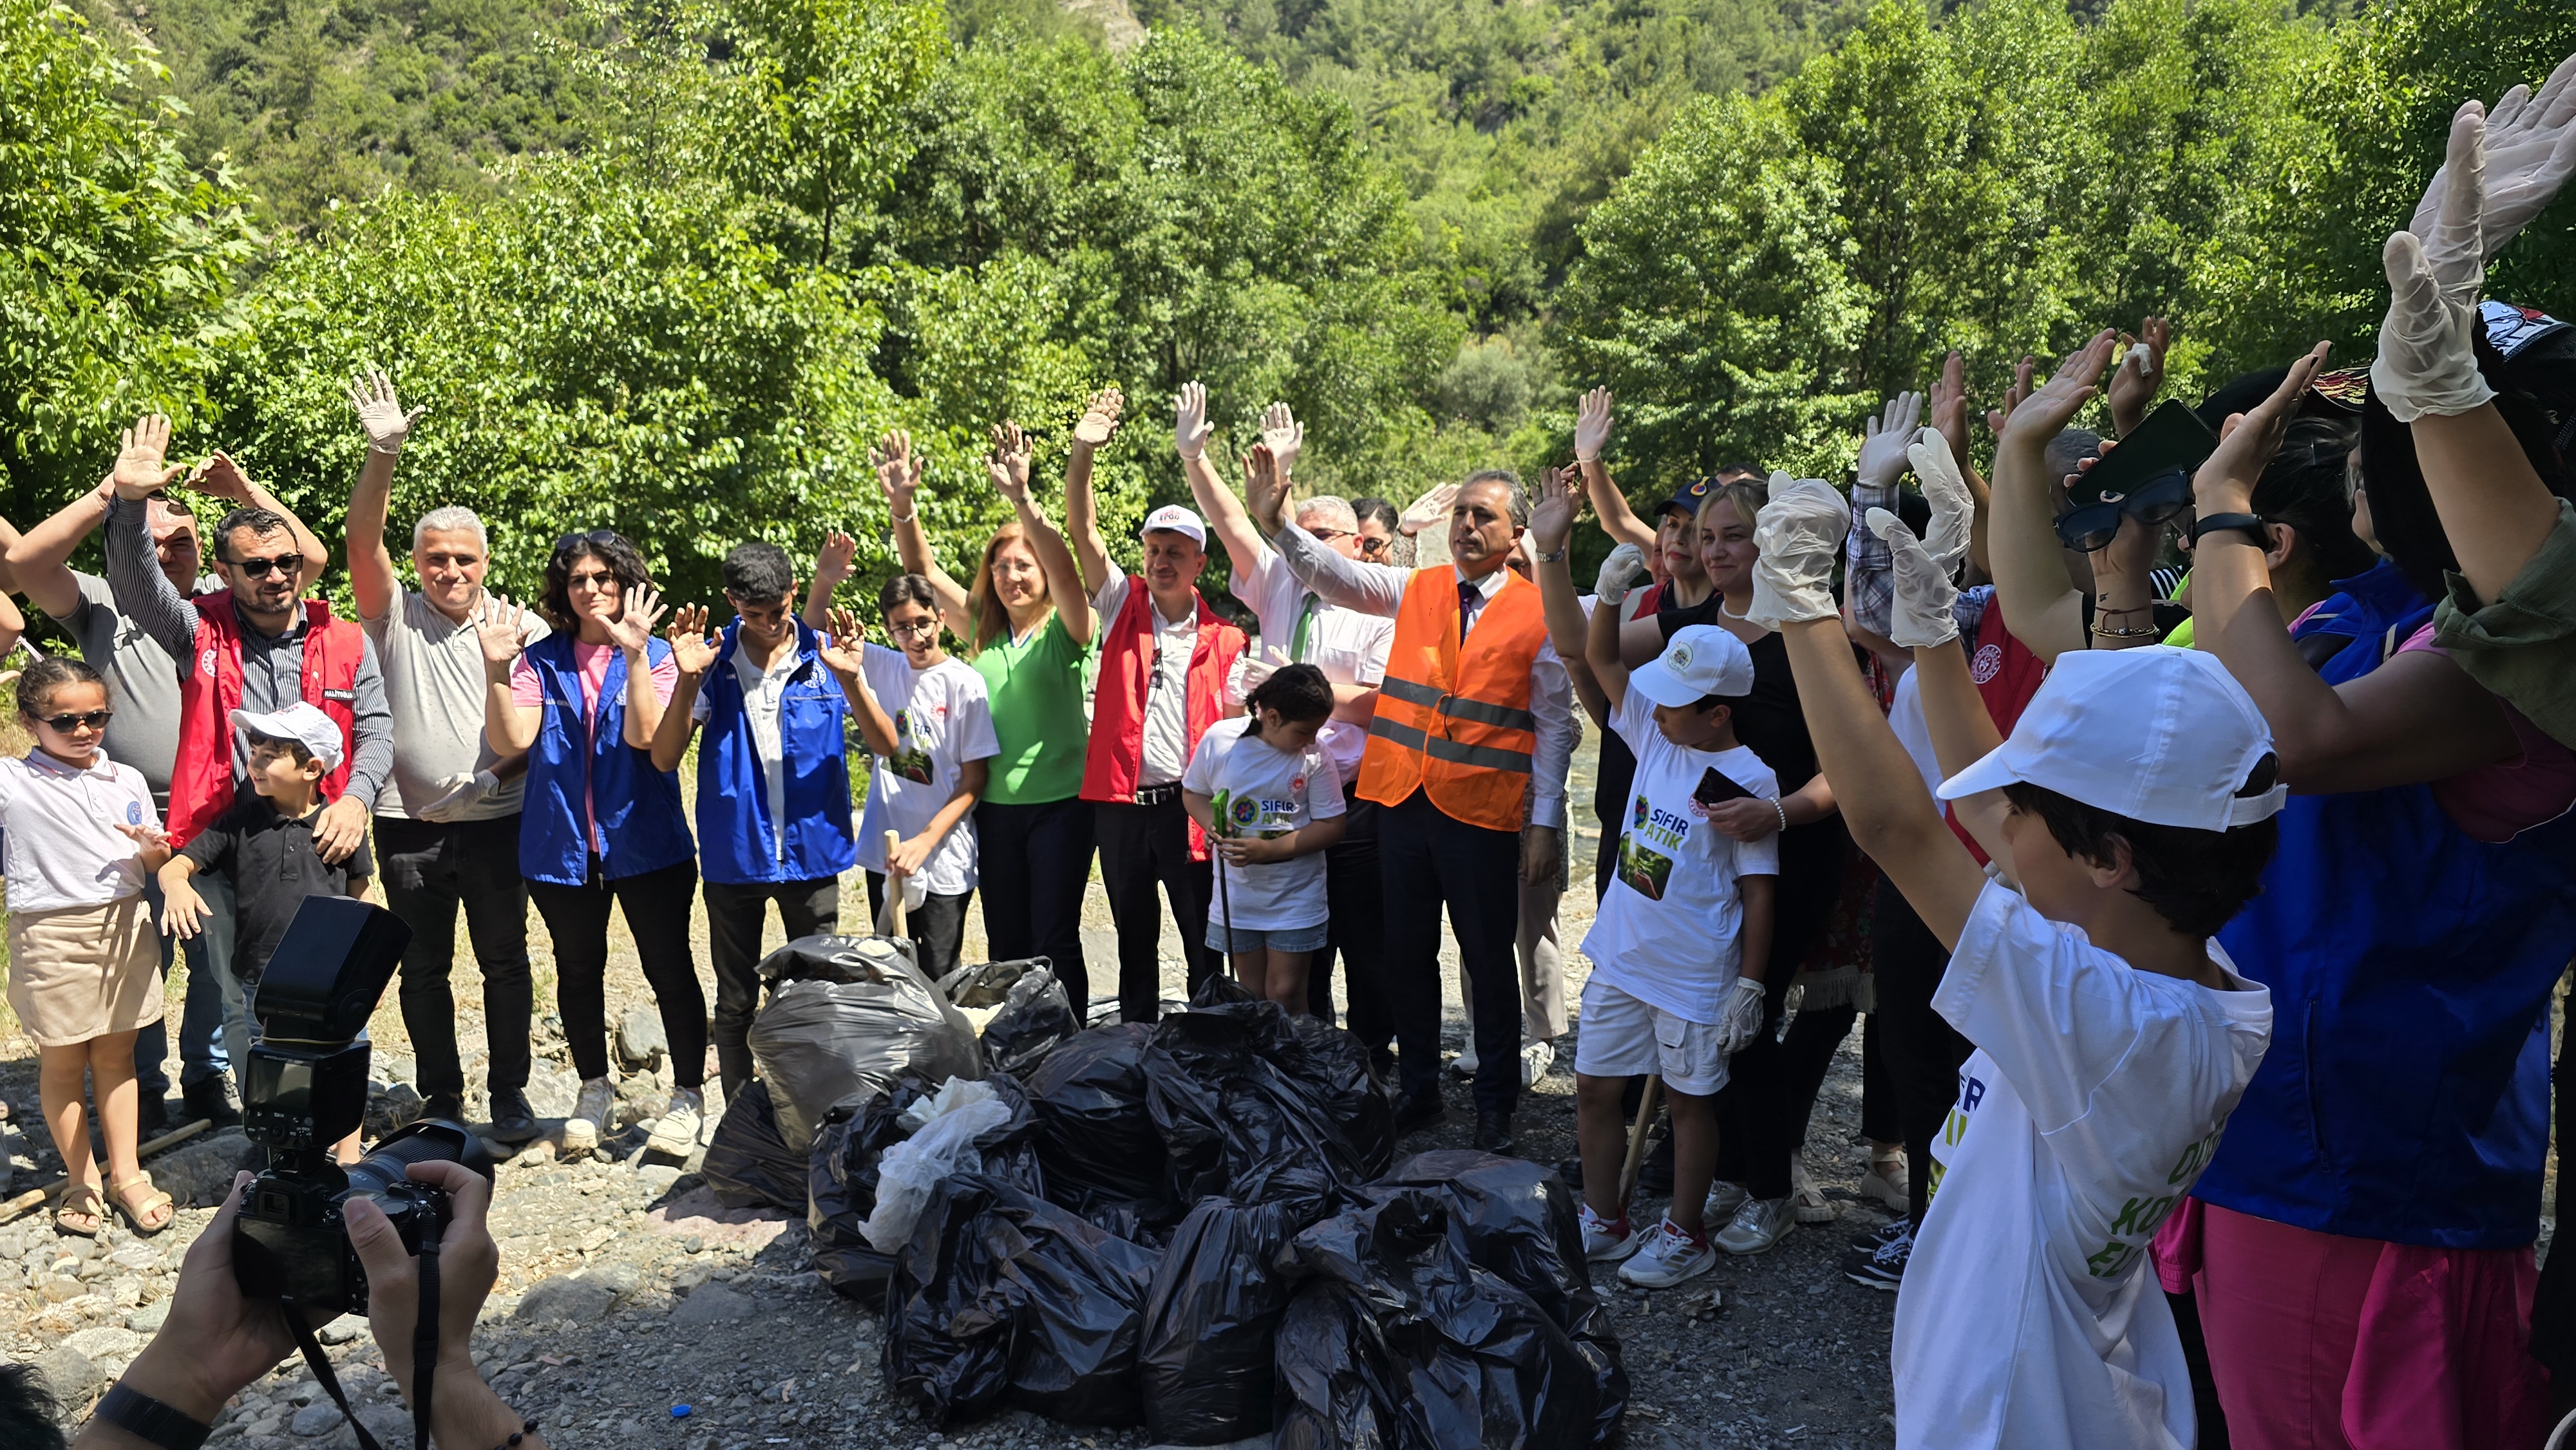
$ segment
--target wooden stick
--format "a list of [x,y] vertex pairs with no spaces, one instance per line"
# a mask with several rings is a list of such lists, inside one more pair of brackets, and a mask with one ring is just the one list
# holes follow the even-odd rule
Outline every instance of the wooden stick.
[[900,831],[889,829],[884,832],[884,845],[888,869],[886,873],[886,898],[878,921],[878,935],[904,937],[908,935],[906,920],[907,915],[903,887],[909,873],[897,873],[893,868],[894,853],[901,844]]
[[1642,1168],[1645,1143],[1659,1104],[1660,1078],[1658,1074],[1648,1074],[1645,1078],[1638,1111],[1630,1133],[1618,1188],[1617,1203],[1626,1205]]
[[[68,1184],[69,1179],[59,1179],[0,1203],[0,1222],[10,1221],[58,1196]],[[199,1119],[168,1132],[141,1145],[138,1150],[138,1158],[148,1157],[174,1146],[207,1130],[211,1120]]]

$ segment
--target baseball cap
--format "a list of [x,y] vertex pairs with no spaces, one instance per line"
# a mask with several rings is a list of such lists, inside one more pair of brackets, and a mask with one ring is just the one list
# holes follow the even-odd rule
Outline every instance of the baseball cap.
[[234,727],[259,737],[299,742],[330,771],[337,771],[344,757],[341,730],[325,713],[307,701],[296,701],[280,711],[265,713],[236,708],[229,715]]
[[1631,674],[1627,683],[1657,705],[1678,708],[1694,706],[1707,696],[1739,697],[1748,694],[1754,686],[1754,671],[1747,647],[1735,635],[1715,625],[1694,625],[1677,630],[1658,657]]
[[2122,650],[2076,650],[2060,657],[2002,745],[1939,786],[1938,797],[1950,801],[2019,781],[2044,788],[2104,811],[2151,824],[2220,831],[2266,819],[2282,808],[2288,789],[2277,781],[2258,795],[2238,796],[2260,762],[2275,749],[2270,731],[2251,698],[2212,654],[2159,645]]
[[1660,519],[1663,514],[1677,511],[1692,519],[1696,518],[1698,510],[1708,494],[1718,486],[1715,476],[1702,476],[1663,501],[1656,510],[1656,518]]
[[1157,508],[1147,515],[1139,531],[1139,538],[1153,531],[1170,531],[1183,534],[1204,548],[1206,533],[1204,522],[1199,515],[1187,507],[1176,504],[1169,504]]

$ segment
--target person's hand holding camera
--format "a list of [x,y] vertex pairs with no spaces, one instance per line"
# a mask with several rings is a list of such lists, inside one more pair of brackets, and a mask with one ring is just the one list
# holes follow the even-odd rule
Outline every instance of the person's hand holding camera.
[[[485,1177],[456,1162],[434,1161],[409,1165],[409,1178],[444,1190],[449,1199],[449,1222],[440,1240],[438,1287],[439,1320],[431,1411],[432,1437],[440,1446],[503,1444],[525,1424],[484,1382],[471,1357],[472,1333],[482,1306],[497,1281],[498,1250],[486,1224],[492,1186]],[[384,1368],[410,1403],[415,1391],[415,1344],[420,1295],[420,1259],[407,1253],[398,1229],[372,1201],[354,1195],[343,1208],[350,1243],[365,1269],[370,1329],[381,1351]]]

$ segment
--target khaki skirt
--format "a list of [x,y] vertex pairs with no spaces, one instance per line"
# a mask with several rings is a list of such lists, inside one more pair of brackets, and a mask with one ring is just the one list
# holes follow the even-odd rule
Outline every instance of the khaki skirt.
[[7,997],[23,1031],[41,1047],[72,1046],[104,1035],[134,1031],[161,1018],[164,1009],[157,937],[147,899],[139,893],[100,905],[9,914],[7,929],[10,964]]

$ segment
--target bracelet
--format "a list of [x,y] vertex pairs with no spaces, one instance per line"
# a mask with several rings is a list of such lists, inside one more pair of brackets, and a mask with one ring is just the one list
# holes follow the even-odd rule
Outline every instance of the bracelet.
[[2204,537],[2213,533],[2245,531],[2257,547],[2268,548],[2270,541],[2265,528],[2266,521],[2256,514],[2239,512],[2230,512],[2201,516],[2192,524],[2191,535],[2195,547]]
[[914,513],[902,515],[893,515],[890,510],[889,518],[891,522],[898,524],[907,524],[917,522],[917,508]]
[[1790,827],[1785,810],[1785,804],[1780,800],[1776,798],[1772,801],[1779,821],[1779,829],[1783,834]]
[[521,1430],[513,1433],[494,1450],[513,1450],[522,1443],[526,1436],[535,1434],[540,1428],[535,1420],[527,1420]]
[[176,1408],[130,1388],[121,1382],[111,1387],[95,1408],[94,1416],[164,1450],[196,1450],[211,1435],[211,1427]]
[[2158,635],[2159,631],[2152,625],[2135,628],[2106,628],[2097,622],[2090,631],[2098,638],[2119,639],[2152,638]]

